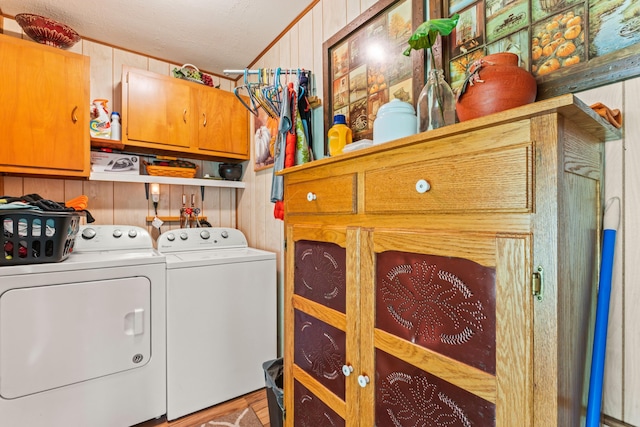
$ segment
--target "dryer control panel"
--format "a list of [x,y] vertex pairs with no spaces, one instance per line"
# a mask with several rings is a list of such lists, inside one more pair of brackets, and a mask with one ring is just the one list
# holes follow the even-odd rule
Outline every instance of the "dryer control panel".
[[153,240],[147,230],[141,227],[126,225],[86,225],[81,226],[74,243],[74,253],[121,250],[154,249]]
[[234,228],[216,227],[205,227],[201,228],[184,228],[167,231],[158,238],[158,251],[165,253],[188,251],[239,248],[246,248],[248,245],[246,238],[240,230]]

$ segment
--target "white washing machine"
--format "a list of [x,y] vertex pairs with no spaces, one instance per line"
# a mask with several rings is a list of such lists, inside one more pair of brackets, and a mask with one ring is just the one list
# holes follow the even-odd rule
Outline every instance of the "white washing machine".
[[167,257],[167,419],[171,420],[265,387],[265,380],[262,363],[277,356],[277,310],[276,255],[272,253],[248,247],[246,239],[241,231],[231,228],[187,228],[165,232],[158,239],[158,250]]
[[73,252],[64,262],[0,267],[0,425],[10,427],[126,427],[166,414],[165,388],[166,384],[165,298],[166,284],[165,257],[153,249],[153,241],[145,229],[127,226],[82,226],[76,239]]

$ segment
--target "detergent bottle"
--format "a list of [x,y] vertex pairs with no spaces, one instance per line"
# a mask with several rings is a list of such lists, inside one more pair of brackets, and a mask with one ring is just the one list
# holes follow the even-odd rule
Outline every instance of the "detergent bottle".
[[334,124],[328,131],[328,147],[330,156],[334,156],[342,153],[342,151],[346,144],[350,144],[352,141],[352,131],[346,124],[346,120],[345,115],[338,114],[334,116]]
[[111,138],[111,126],[109,114],[107,108],[107,104],[108,100],[104,99],[94,99],[91,111],[90,131],[91,137],[109,139]]

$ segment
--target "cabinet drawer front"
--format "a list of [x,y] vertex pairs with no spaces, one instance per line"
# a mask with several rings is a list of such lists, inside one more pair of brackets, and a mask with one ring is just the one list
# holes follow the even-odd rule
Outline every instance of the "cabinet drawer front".
[[[506,148],[498,151],[474,153],[463,156],[450,157],[403,164],[398,164],[365,172],[365,209],[366,213],[387,212],[445,212],[484,211],[488,210],[525,212],[531,210],[531,185],[532,165],[530,145]],[[426,182],[428,190],[420,192],[425,189]]]
[[291,184],[286,187],[285,192],[285,208],[289,214],[302,213],[328,213],[335,214],[337,213],[348,214],[356,213],[356,175],[352,174],[348,174]]

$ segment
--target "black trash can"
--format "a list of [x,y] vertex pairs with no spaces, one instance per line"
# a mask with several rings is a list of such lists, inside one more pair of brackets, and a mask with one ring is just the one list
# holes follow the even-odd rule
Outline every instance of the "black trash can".
[[266,389],[270,422],[271,427],[282,427],[284,415],[283,388],[283,358],[272,360],[263,363],[263,367],[265,376]]

